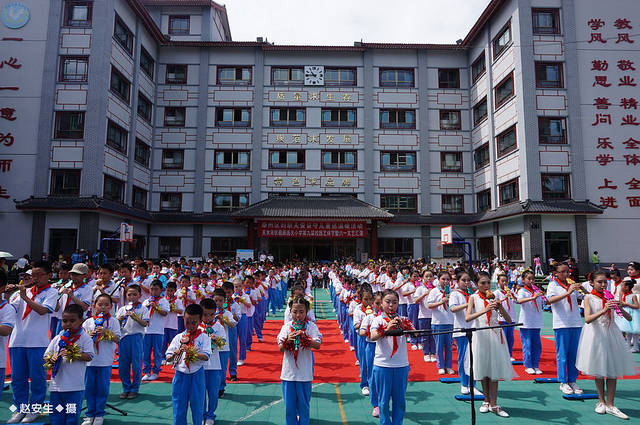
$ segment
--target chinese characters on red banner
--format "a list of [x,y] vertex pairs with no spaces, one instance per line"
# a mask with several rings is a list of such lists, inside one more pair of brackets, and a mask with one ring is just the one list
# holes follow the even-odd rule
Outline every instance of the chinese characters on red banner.
[[[591,70],[594,74],[592,86],[598,91],[593,100],[595,115],[591,126],[603,132],[611,131],[615,126],[627,132],[637,131],[636,127],[640,125],[639,117],[636,113],[638,106],[638,100],[631,90],[626,97],[612,98],[608,92],[614,88],[630,88],[637,87],[636,77],[633,73],[636,69],[636,63],[628,56],[629,47],[623,46],[635,43],[631,31],[633,27],[631,20],[626,18],[617,18],[611,22],[595,17],[588,20],[586,24],[590,32],[586,42],[590,44],[606,44],[612,41],[612,51],[616,50],[616,45],[623,45],[620,51],[621,56],[614,61],[599,57],[591,59]],[[596,154],[594,159],[600,167],[633,167],[638,169],[638,176],[640,179],[640,154],[632,151],[640,149],[640,138],[635,134],[627,134],[619,140],[604,133],[597,136],[595,142]],[[612,191],[620,188],[629,191],[640,191],[640,180],[634,177],[625,182],[616,182],[614,178],[604,177],[602,183],[597,186],[601,207],[617,209],[621,206],[621,202]],[[624,203],[633,208],[640,207],[640,193],[629,192]],[[619,107],[624,112],[619,116],[613,114],[615,107]],[[606,28],[612,28],[609,32]]]
[[258,237],[275,237],[298,238],[318,237],[319,238],[361,238],[366,237],[366,222],[332,222],[310,221],[299,220],[297,221],[284,221],[280,222],[272,221],[260,221],[258,225]]

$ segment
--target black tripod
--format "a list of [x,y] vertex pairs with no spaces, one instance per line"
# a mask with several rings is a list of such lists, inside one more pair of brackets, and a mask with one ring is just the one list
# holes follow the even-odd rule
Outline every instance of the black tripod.
[[[520,326],[523,324],[521,323],[512,323],[508,324],[492,326],[454,329],[453,330],[438,332],[433,332],[430,330],[390,330],[385,333],[386,336],[399,336],[405,334],[431,336],[444,334],[457,333],[465,333],[468,340],[469,360],[470,364],[469,371],[469,376],[471,384],[474,382],[474,377],[473,366],[474,362],[473,358],[472,337],[474,332],[490,329]],[[471,410],[471,424],[475,425],[476,421],[475,400],[475,388],[471,385],[471,392],[470,402]]]

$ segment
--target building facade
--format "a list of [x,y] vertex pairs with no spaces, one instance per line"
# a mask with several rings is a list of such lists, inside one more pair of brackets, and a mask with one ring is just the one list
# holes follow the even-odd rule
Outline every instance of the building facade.
[[[232,41],[226,9],[210,0],[58,0],[46,1],[2,1],[0,109],[0,217],[6,237],[2,249],[35,255],[113,247],[110,240],[123,221],[134,226],[134,242],[126,246],[128,254],[147,256],[233,256],[235,249],[269,250],[282,259],[296,253],[308,258],[402,256],[441,258],[462,256],[461,245],[440,245],[440,227],[454,225],[454,240],[468,242],[476,259],[492,255],[530,263],[536,253],[546,258],[570,255],[587,264],[591,252],[598,249],[602,262],[623,262],[633,257],[640,215],[640,161],[636,79],[640,56],[634,27],[640,24],[640,11],[633,0],[492,0],[464,40],[452,45],[355,43],[351,46],[296,46]],[[360,233],[329,234],[261,232],[262,221],[293,223],[297,217],[270,213],[269,200],[293,197],[316,198],[346,195],[394,215],[380,222],[362,216]],[[297,226],[343,219],[320,212]],[[259,204],[260,214],[247,216],[242,210]]]

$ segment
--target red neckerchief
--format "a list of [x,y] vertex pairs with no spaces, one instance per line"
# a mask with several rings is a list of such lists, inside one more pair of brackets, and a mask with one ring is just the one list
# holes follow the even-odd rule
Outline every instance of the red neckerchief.
[[370,306],[368,306],[368,308],[363,305],[362,305],[360,309],[363,313],[368,314],[370,313],[367,313],[367,309],[370,309],[373,313],[373,308]]
[[[294,347],[293,351],[294,361],[297,368],[297,360],[299,352],[300,346],[301,337],[297,337],[294,341]],[[303,321],[295,321],[298,322],[302,322],[302,326],[301,330],[305,331],[305,336],[306,334],[307,321],[306,319]],[[294,322],[291,322],[290,327],[290,332],[292,333],[296,331],[296,329],[294,329]]]
[[[92,317],[94,321],[94,325],[96,325],[96,320],[100,318],[100,314],[102,314],[103,323],[99,326],[105,327],[103,328],[108,328],[109,324],[110,313],[97,313],[92,316]],[[100,340],[97,339],[96,335],[94,338],[96,349],[96,353],[99,354],[99,344]]]
[[[568,283],[563,284],[560,280],[554,278],[553,280],[560,286],[564,289],[567,290],[568,290],[570,285]],[[569,294],[566,298],[569,304],[571,311],[572,309],[572,303],[571,298],[572,294]],[[566,286],[564,285],[566,284]]]
[[147,306],[149,309],[149,315],[151,318],[155,312],[154,304],[156,303],[156,299],[153,295],[149,298],[149,302]]
[[[624,302],[626,302],[626,298],[628,295],[632,295],[632,292],[627,293],[621,292],[622,300]],[[0,305],[0,309],[4,306],[3,304],[1,307]]]
[[[533,289],[530,289],[525,286],[522,288],[531,294],[529,295],[532,297],[535,295],[533,291]],[[539,312],[539,309],[536,298],[533,300],[532,300],[537,311]]]
[[[199,326],[193,334],[192,335],[189,331],[185,331],[185,335],[189,338],[189,340],[186,345],[188,346],[186,347],[193,347],[195,342],[195,340],[202,332],[202,330]],[[185,365],[186,364],[189,371],[190,371],[190,364],[185,361]]]
[[[601,299],[602,304],[602,308],[603,310],[606,306],[606,303],[607,301],[604,296],[605,295],[598,293],[594,288],[591,292],[591,294]],[[607,313],[609,321],[609,327],[611,324],[611,309],[609,309],[609,311]]]
[[0,304],[0,309],[1,311],[3,307],[4,308],[8,303],[7,300],[4,300],[4,298]]
[[[486,297],[485,294],[481,293],[479,290],[475,293],[482,299],[484,303],[484,307],[486,308],[488,306],[489,302]],[[486,314],[487,318],[488,326],[491,326],[490,320],[491,318],[492,312],[490,309]]]
[[[72,292],[74,292],[79,289],[86,285],[86,283],[84,280],[83,283],[80,285],[76,287],[75,288],[75,284],[72,284],[72,288],[71,286]],[[64,309],[65,308],[66,309],[70,303],[71,300],[69,294],[67,294],[67,296]]]
[[[446,303],[443,303],[442,306],[446,312],[448,310],[447,307]],[[440,288],[441,295],[442,293],[442,298],[446,297],[445,296],[445,292],[441,289]]]
[[618,287],[623,281],[622,278],[620,281],[614,282],[614,296],[617,291]]
[[175,304],[175,303],[177,299],[177,297],[175,295],[171,298],[169,298],[165,296],[165,300],[166,298],[167,300],[170,304]]
[[507,305],[507,309],[509,312],[510,308],[510,305],[509,296],[507,292],[501,289],[499,289],[500,291],[505,297]]
[[[397,352],[398,348],[398,344],[397,337],[395,336],[393,336],[393,345],[391,357],[391,359],[396,352]],[[387,324],[388,323],[392,320],[389,317],[385,316],[383,316],[383,318]]]
[[[45,286],[41,287],[34,286],[29,289],[30,292],[32,296],[31,297],[32,300],[35,300],[35,297],[38,295],[51,287],[51,283],[47,283]],[[26,304],[24,313],[22,319],[23,320],[27,319],[26,318],[32,310],[31,306],[27,304]]]
[[458,289],[454,290],[460,293],[465,297],[465,300],[468,304],[469,298],[469,294],[465,291],[459,290],[461,289]]
[[66,343],[66,347],[68,347],[72,345],[80,338],[81,334],[81,330],[77,331],[73,336],[67,337],[64,332],[60,334],[60,339],[64,341]]

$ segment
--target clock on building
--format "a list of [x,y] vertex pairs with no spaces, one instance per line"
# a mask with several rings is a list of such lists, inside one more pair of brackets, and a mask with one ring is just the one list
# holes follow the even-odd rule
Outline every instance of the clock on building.
[[304,84],[314,86],[320,85],[324,85],[324,66],[305,66],[304,71]]

